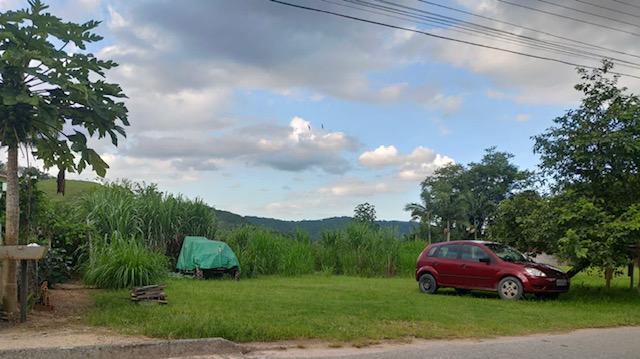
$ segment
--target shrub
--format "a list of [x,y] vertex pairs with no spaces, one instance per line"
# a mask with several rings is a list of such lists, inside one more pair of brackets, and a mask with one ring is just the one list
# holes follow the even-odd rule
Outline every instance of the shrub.
[[58,283],[63,283],[72,278],[72,269],[73,259],[64,248],[50,248],[43,260],[38,266],[38,283],[45,281],[47,281],[49,286],[53,286]]
[[115,234],[108,243],[97,243],[91,250],[84,277],[85,283],[101,288],[127,288],[152,284],[156,284],[166,276],[168,268],[168,259],[161,253],[147,248],[140,239],[132,238],[123,238]]

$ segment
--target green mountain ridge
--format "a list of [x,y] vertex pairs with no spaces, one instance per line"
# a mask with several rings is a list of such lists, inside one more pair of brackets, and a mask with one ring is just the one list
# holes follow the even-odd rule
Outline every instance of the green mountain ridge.
[[[313,220],[301,220],[297,221],[253,216],[244,216],[228,211],[212,208],[215,212],[221,229],[230,229],[242,225],[253,225],[270,229],[284,233],[293,233],[300,231],[308,233],[313,240],[319,239],[323,232],[344,228],[353,220],[349,216],[335,217]],[[65,197],[56,193],[56,179],[47,179],[39,182],[38,186],[49,198],[55,201],[70,201],[78,198],[90,191],[101,186],[99,183],[86,181],[72,180],[67,180],[65,185],[66,191]],[[380,220],[375,223],[382,228],[390,228],[400,237],[410,234],[418,224],[416,222],[387,220]]]

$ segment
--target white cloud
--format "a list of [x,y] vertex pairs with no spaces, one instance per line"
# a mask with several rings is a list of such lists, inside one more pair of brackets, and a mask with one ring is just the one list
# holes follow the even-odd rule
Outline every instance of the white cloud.
[[436,153],[434,150],[420,146],[416,147],[409,155],[401,155],[393,145],[386,146],[382,145],[372,151],[367,151],[362,154],[359,159],[361,164],[370,168],[377,168],[393,166],[399,168],[398,178],[410,181],[423,180],[426,176],[430,175],[438,168],[450,163],[454,162],[452,158]]
[[320,188],[317,192],[333,196],[342,197],[367,196],[372,196],[376,194],[394,192],[398,190],[398,188],[393,186],[391,183],[378,181],[379,182],[368,182],[360,180],[348,180],[333,184],[329,186]]
[[529,114],[521,113],[522,114],[517,114],[515,118],[517,122],[526,122],[530,120],[530,116]]
[[394,145],[386,146],[382,145],[372,151],[367,151],[361,154],[359,158],[360,163],[368,167],[382,167],[394,164],[397,164],[400,159],[398,151]]

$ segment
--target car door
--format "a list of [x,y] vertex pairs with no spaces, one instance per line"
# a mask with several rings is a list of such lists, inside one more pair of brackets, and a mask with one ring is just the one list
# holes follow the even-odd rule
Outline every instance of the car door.
[[[496,284],[495,280],[498,270],[490,255],[479,246],[470,243],[461,245],[460,252],[460,265],[459,272],[461,285],[467,288],[490,289],[494,289]],[[490,261],[488,262],[483,262],[482,259]]]
[[438,273],[439,286],[456,286],[460,285],[460,275],[459,271],[460,263],[459,258],[460,245],[449,244],[440,246],[432,259],[432,265]]

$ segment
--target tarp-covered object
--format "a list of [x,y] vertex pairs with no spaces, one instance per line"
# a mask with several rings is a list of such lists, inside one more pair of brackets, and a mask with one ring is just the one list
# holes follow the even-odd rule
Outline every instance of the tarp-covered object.
[[194,237],[188,236],[184,240],[177,263],[177,269],[185,271],[192,271],[197,268],[202,269],[206,269],[229,270],[235,268],[239,271],[240,267],[237,257],[230,247],[225,243],[220,241],[210,240],[204,237]]

